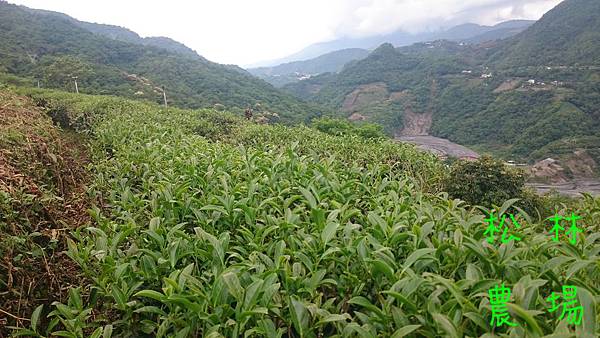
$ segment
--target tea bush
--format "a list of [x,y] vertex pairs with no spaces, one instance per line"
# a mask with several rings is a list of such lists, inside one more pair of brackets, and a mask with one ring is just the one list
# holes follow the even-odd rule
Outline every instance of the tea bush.
[[314,119],[311,124],[311,127],[325,133],[333,135],[355,135],[371,139],[385,138],[386,136],[381,125],[369,123],[352,123],[347,120],[325,117]]
[[[600,221],[600,200],[589,197],[562,213],[579,212],[585,225],[576,245],[550,240],[549,223],[521,213],[516,216],[522,227],[511,230],[521,241],[491,244],[486,241],[484,219],[489,209],[469,207],[440,190],[444,167],[438,160],[407,145],[352,136],[332,136],[304,127],[261,126],[239,122],[228,138],[213,141],[195,133],[205,112],[160,109],[152,106],[125,104],[102,112],[102,118],[93,125],[94,143],[98,153],[93,169],[95,180],[89,191],[104,202],[91,211],[94,223],[75,232],[68,253],[94,283],[73,291],[69,304],[54,304],[51,330],[70,337],[145,337],[409,337],[470,336],[541,337],[545,335],[595,337],[599,332],[597,306],[600,287]],[[548,311],[546,297],[566,284],[578,286],[578,298],[585,311],[582,325],[573,328]],[[509,311],[520,326],[496,329],[490,327],[489,288],[504,283],[514,290]],[[508,211],[515,201],[507,200],[493,210],[499,215]],[[46,335],[38,326],[21,333]],[[112,156],[106,157],[101,149],[112,149]]]
[[455,198],[459,198],[471,204],[492,205],[500,205],[505,201],[514,197],[520,197],[523,193],[525,181],[525,176],[523,172],[506,166],[502,161],[494,159],[488,156],[483,156],[475,161],[463,160],[454,162],[450,168],[450,173],[446,180],[446,188],[449,194]]

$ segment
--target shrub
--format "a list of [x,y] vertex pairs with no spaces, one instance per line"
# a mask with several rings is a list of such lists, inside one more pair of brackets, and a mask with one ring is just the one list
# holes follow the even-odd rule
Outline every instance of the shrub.
[[508,167],[502,162],[487,156],[485,156],[475,161],[470,161],[460,160],[451,165],[450,172],[445,184],[448,192],[452,197],[461,199],[471,204],[477,204],[489,207],[492,205],[502,205],[502,203],[511,198],[523,196],[525,179],[525,174],[521,171]]
[[383,131],[383,128],[379,125],[368,123],[355,124],[343,119],[329,118],[326,117],[317,119],[312,121],[312,127],[322,132],[332,135],[356,135],[364,138],[371,139],[385,138],[386,136]]
[[221,139],[228,136],[233,132],[234,128],[241,123],[240,119],[230,114],[223,112],[216,112],[208,110],[203,110],[200,114],[198,121],[195,122],[196,125],[194,129],[195,133],[211,140]]

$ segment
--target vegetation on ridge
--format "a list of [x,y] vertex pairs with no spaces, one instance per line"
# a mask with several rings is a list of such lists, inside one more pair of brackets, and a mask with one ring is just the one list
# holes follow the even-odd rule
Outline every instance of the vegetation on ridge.
[[171,104],[179,107],[200,108],[212,107],[217,104],[239,111],[259,103],[267,110],[277,112],[283,122],[303,121],[322,112],[320,108],[300,101],[289,95],[254,77],[240,68],[214,63],[191,53],[183,53],[145,44],[149,41],[142,41],[138,43],[126,42],[109,38],[110,34],[101,32],[107,27],[79,22],[62,14],[44,11],[38,11],[0,1],[0,80],[6,74],[25,78],[28,86],[37,86],[38,80],[41,87],[75,92],[73,77],[78,77],[79,91],[89,94],[114,95],[157,102],[163,101],[162,87],[166,89],[167,98]]

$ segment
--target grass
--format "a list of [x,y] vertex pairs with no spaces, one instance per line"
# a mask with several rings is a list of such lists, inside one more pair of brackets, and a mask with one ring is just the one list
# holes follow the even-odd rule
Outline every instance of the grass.
[[[588,197],[559,212],[580,214],[585,231],[576,244],[550,241],[549,223],[520,212],[519,242],[490,245],[485,241],[484,212],[493,207],[497,213],[515,212],[512,199],[499,206],[472,207],[448,197],[441,185],[445,172],[442,162],[408,145],[321,133],[308,128],[256,125],[219,112],[169,109],[117,99],[68,95],[44,92],[33,95],[39,103],[42,98],[50,111],[61,104],[70,121],[92,136],[94,177],[87,191],[98,203],[91,210],[92,223],[73,232],[68,253],[91,282],[71,290],[69,299],[40,309],[31,316],[32,325],[15,332],[30,336],[107,337],[403,337],[474,336],[541,337],[545,335],[595,337],[600,333],[598,311],[600,269],[599,200]],[[582,325],[574,328],[547,311],[547,297],[563,285],[576,285],[585,314]],[[520,326],[512,328],[491,328],[488,289],[502,282],[513,289],[510,313]]]

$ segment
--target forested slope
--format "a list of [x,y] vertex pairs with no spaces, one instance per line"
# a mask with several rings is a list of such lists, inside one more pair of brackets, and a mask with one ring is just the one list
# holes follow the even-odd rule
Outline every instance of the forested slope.
[[[93,94],[111,94],[158,102],[162,101],[162,87],[166,88],[168,98],[173,104],[183,107],[211,107],[217,104],[239,109],[259,104],[266,110],[277,112],[284,122],[301,121],[321,110],[277,90],[267,83],[252,76],[239,68],[217,64],[189,52],[173,51],[174,46],[153,40],[147,41],[133,37],[123,38],[126,31],[113,27],[81,23],[71,18],[51,12],[33,10],[1,1],[0,6],[0,73],[26,78],[30,85],[36,85],[39,80],[40,86],[75,91],[73,76],[77,77],[81,92]],[[110,31],[119,33],[109,39]],[[84,28],[91,25],[95,33]]]

